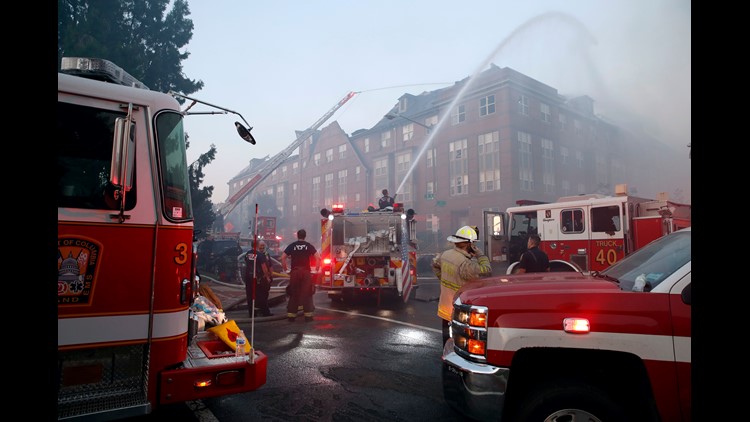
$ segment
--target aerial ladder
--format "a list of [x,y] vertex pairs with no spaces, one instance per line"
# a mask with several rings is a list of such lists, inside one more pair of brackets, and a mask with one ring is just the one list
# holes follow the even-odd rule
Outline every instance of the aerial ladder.
[[254,176],[240,189],[231,196],[219,210],[220,214],[224,216],[228,215],[250,192],[264,180],[280,165],[291,156],[294,151],[307,139],[324,123],[333,116],[334,113],[359,92],[351,91],[333,107],[307,129],[300,134],[290,145],[264,163]]

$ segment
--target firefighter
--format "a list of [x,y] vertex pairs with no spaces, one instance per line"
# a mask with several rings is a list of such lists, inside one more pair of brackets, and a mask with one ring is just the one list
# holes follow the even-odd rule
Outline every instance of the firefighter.
[[[257,251],[251,250],[244,255],[245,265],[243,275],[251,318],[253,309],[251,303],[253,282],[255,282],[256,292],[256,305],[259,310],[259,316],[270,316],[274,315],[270,311],[268,301],[272,279],[272,272],[265,242],[259,241],[257,247]],[[253,276],[253,269],[255,269],[255,273]]]
[[316,271],[320,273],[320,265],[321,261],[319,253],[313,245],[306,241],[306,232],[303,228],[296,232],[297,237],[297,241],[290,243],[284,250],[281,256],[281,263],[283,271],[287,272],[287,257],[291,257],[291,267],[289,285],[290,296],[287,305],[287,316],[289,322],[294,322],[298,312],[298,307],[302,305],[305,321],[312,321],[314,308],[313,299],[314,288],[310,268],[311,258],[314,257]]
[[454,246],[433,258],[432,267],[436,276],[440,281],[440,295],[437,314],[442,320],[443,345],[449,339],[449,324],[453,308],[453,299],[456,292],[463,284],[476,280],[485,275],[489,275],[491,271],[489,260],[483,252],[473,244],[478,240],[477,232],[472,226],[463,226],[455,234],[446,238]]
[[527,249],[521,256],[517,265],[516,273],[520,274],[524,273],[541,272],[546,272],[550,271],[549,259],[546,253],[538,248],[542,238],[537,234],[532,234],[528,236],[527,245]]
[[379,200],[379,209],[382,210],[387,208],[388,207],[392,207],[394,206],[395,198],[395,193],[393,197],[389,196],[389,193],[387,189],[383,189],[382,191],[382,195],[383,195]]

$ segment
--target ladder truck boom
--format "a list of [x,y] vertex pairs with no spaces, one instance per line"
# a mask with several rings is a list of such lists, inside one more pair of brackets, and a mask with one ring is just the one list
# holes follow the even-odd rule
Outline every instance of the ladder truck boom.
[[294,151],[325,122],[332,117],[334,113],[359,92],[351,91],[333,107],[301,134],[288,146],[266,162],[250,180],[227,200],[224,206],[220,208],[220,214],[225,216],[229,214],[252,190],[264,180],[280,165],[291,156]]

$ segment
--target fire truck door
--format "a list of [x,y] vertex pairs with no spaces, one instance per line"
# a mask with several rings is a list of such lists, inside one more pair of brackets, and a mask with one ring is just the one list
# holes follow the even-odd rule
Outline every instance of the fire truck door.
[[508,245],[506,229],[506,213],[497,211],[484,211],[484,216],[483,233],[478,234],[484,243],[484,249],[485,253],[489,258],[491,262],[506,262],[508,258]]
[[544,241],[559,241],[559,233],[560,209],[546,209],[539,211],[539,218],[541,227],[539,234]]

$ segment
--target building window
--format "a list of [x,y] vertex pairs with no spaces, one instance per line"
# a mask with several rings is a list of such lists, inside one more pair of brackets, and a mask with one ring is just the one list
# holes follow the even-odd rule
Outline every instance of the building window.
[[279,208],[283,207],[285,197],[284,190],[284,185],[281,184],[276,186],[276,202],[277,208]]
[[426,151],[426,160],[427,160],[426,164],[428,168],[432,167],[435,165],[436,161],[436,153],[437,149],[435,148],[431,148]]
[[426,183],[426,193],[434,196],[435,192],[435,182],[433,181],[431,181]]
[[325,150],[325,155],[326,163],[329,163],[333,161],[333,157],[334,153],[332,148]]
[[382,158],[374,161],[374,174],[373,181],[375,189],[376,194],[376,198],[379,197],[381,190],[385,188],[389,188],[388,169],[388,162],[387,158]]
[[483,192],[500,190],[500,163],[499,140],[499,131],[493,131],[493,132],[482,134],[478,136],[478,146],[479,178],[479,192]]
[[364,141],[364,151],[365,153],[370,152],[370,142],[369,138],[365,138]]
[[525,191],[532,192],[534,188],[533,172],[531,146],[531,135],[524,132],[518,132],[518,146],[519,178],[519,187],[521,191]]
[[410,181],[406,182],[400,188],[398,194],[398,198],[397,202],[401,204],[410,203],[413,201],[413,197],[412,188]]
[[381,132],[381,148],[384,149],[388,148],[390,144],[391,136],[391,131]]
[[355,171],[355,181],[361,181],[361,168],[360,166],[356,166]]
[[347,203],[347,170],[338,170],[338,202]]
[[555,193],[555,168],[554,147],[551,140],[542,138],[541,142],[542,146],[542,156],[543,182],[545,193]]
[[577,151],[576,154],[576,160],[577,166],[579,169],[583,169],[584,165],[584,162],[583,153],[579,151]]
[[292,206],[292,215],[293,217],[297,217],[299,216],[297,206],[298,205],[294,204]]
[[294,162],[293,164],[292,162],[292,174],[294,175],[299,174],[299,164],[298,162]]
[[412,139],[414,134],[414,125],[411,123],[407,124],[402,127],[403,140],[404,142],[408,141]]
[[495,113],[495,98],[493,94],[488,96],[480,99],[480,106],[479,108],[480,116],[484,116]]
[[529,100],[527,96],[521,95],[518,101],[519,107],[519,113],[523,115],[528,116],[529,114]]
[[608,174],[610,166],[609,166],[605,157],[599,154],[595,155],[595,182],[598,187],[605,188],[609,186]]
[[396,156],[396,176],[399,180],[399,176],[407,172],[410,166],[410,162],[411,152],[406,152]]
[[450,196],[468,195],[468,176],[467,147],[467,138],[449,143],[449,168],[450,190]]
[[333,191],[333,187],[334,173],[328,173],[323,176],[325,177],[324,182],[324,203],[327,207],[334,202]]
[[319,212],[321,208],[320,203],[320,176],[316,176],[312,178],[312,190],[311,211],[315,212]]
[[298,199],[298,193],[299,195],[298,189],[298,185],[297,183],[293,183],[292,186],[292,197],[296,199],[294,200]]
[[284,165],[281,170],[282,174],[282,178],[285,179],[287,178],[288,165]]
[[551,123],[551,118],[550,107],[549,105],[544,103],[540,103],[541,120],[546,123]]
[[451,113],[451,123],[452,125],[456,125],[460,123],[465,121],[466,116],[465,115],[465,107],[464,105],[460,105],[453,109]]
[[569,162],[569,151],[567,147],[562,146],[560,147],[561,163],[563,165],[567,165]]
[[345,159],[346,157],[347,145],[345,144],[338,146],[338,158],[341,159]]
[[425,125],[429,127],[436,125],[438,122],[438,117],[436,114],[425,119]]
[[407,111],[408,101],[408,97],[403,97],[399,100],[398,107],[398,112],[399,114]]
[[321,154],[319,153],[315,153],[313,157],[313,162],[315,166],[319,166],[320,164]]
[[567,126],[567,116],[564,114],[560,113],[559,115],[558,113],[558,119],[560,127],[561,132],[562,131],[566,130]]

